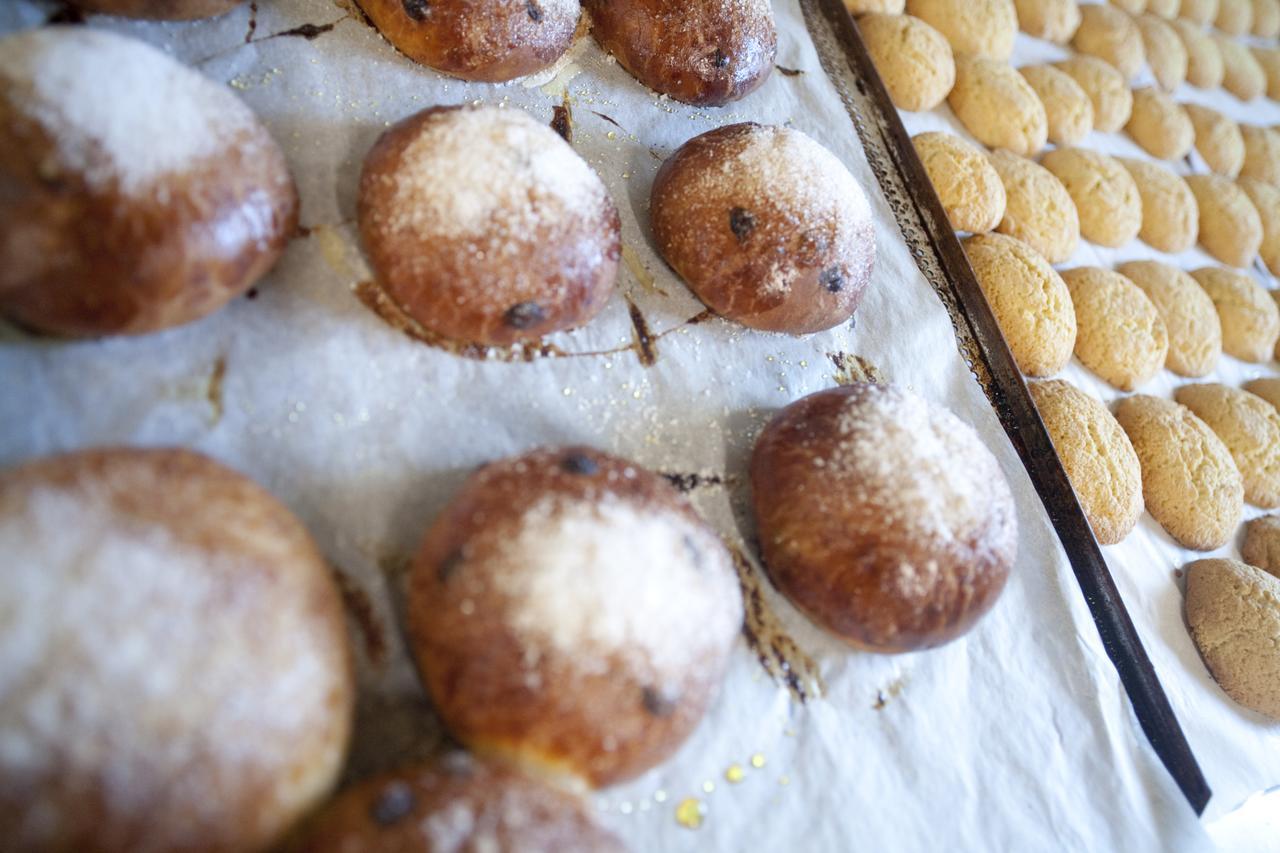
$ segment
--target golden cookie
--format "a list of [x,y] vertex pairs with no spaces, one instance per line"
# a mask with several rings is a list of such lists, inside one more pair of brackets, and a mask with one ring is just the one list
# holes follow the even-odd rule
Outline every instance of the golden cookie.
[[1142,37],[1145,56],[1160,87],[1167,91],[1172,92],[1186,79],[1188,60],[1187,50],[1178,34],[1167,21],[1150,13],[1136,16],[1135,20]]
[[1273,185],[1254,178],[1245,177],[1239,179],[1238,184],[1246,193],[1257,211],[1263,227],[1263,237],[1259,250],[1259,254],[1264,263],[1273,274],[1280,275],[1280,190]]
[[1079,267],[1062,272],[1074,306],[1078,329],[1074,352],[1083,364],[1106,382],[1122,390],[1131,391],[1153,377],[1164,364],[1168,349],[1167,331],[1155,306],[1140,288],[1121,274],[1097,267]]
[[1267,82],[1266,95],[1273,100],[1280,100],[1280,50],[1273,48],[1266,48],[1252,47],[1251,51],[1255,59],[1263,70]]
[[1029,390],[1078,499],[1100,544],[1114,544],[1123,540],[1135,526],[1143,510],[1141,470],[1137,456],[1127,436],[1114,417],[1100,401],[1062,380],[1029,382]]
[[1078,55],[1064,61],[1055,63],[1055,67],[1072,77],[1088,96],[1092,103],[1094,129],[1103,132],[1115,132],[1124,126],[1130,118],[1132,107],[1132,93],[1123,75],[1107,63],[1095,57]]
[[1241,360],[1258,363],[1265,362],[1272,358],[1280,331],[1280,309],[1265,289],[1248,275],[1220,267],[1206,267],[1192,271],[1192,275],[1213,301],[1221,322],[1224,352]]
[[1216,42],[1204,29],[1188,20],[1179,19],[1170,22],[1182,40],[1188,56],[1187,82],[1198,88],[1212,90],[1222,85],[1225,71],[1222,54]]
[[1218,13],[1219,5],[1219,0],[1181,0],[1178,14],[1178,18],[1185,19],[1199,28],[1203,28],[1212,22]]
[[1108,0],[1110,4],[1124,11],[1130,15],[1135,16],[1143,13],[1147,7],[1147,0]]
[[1138,235],[1142,222],[1142,204],[1138,188],[1127,170],[1116,159],[1101,153],[1080,148],[1059,148],[1045,154],[1040,163],[1061,181],[1072,198],[1079,215],[1081,234],[1090,241],[1108,247],[1119,247]]
[[1000,176],[1006,191],[1005,215],[995,230],[1025,242],[1052,263],[1063,263],[1075,252],[1080,236],[1078,214],[1073,201],[1062,183],[1049,171],[1033,161],[1004,150],[990,152],[989,159]]
[[1252,34],[1259,37],[1273,39],[1280,35],[1280,0],[1252,0],[1253,22],[1251,30]]
[[1069,292],[1061,277],[1046,260],[1025,243],[1003,234],[986,234],[965,239],[964,247],[972,268],[1019,368],[1025,374],[1039,377],[1053,375],[1062,369],[1070,359],[1076,338],[1076,318]]
[[1128,436],[1138,457],[1142,473],[1144,502],[1147,510],[1170,536],[1186,548],[1205,551],[1221,547],[1230,540],[1243,512],[1243,488],[1240,474],[1226,447],[1210,428],[1187,408],[1169,400],[1145,395],[1135,395],[1118,400],[1114,408],[1116,418]]
[[1044,107],[1035,92],[1019,73],[1004,62],[983,58],[959,56],[956,61],[956,81],[947,102],[960,121],[978,141],[991,148],[1005,148],[1023,155],[1034,154],[1044,147],[1047,137],[1047,119]]
[[1251,0],[1219,0],[1218,10],[1214,20],[1215,28],[1231,36],[1236,37],[1247,34],[1252,27],[1253,7]]
[[1219,175],[1188,175],[1186,182],[1195,196],[1199,209],[1199,242],[1210,254],[1221,262],[1238,267],[1248,267],[1257,255],[1263,237],[1262,224],[1258,212],[1244,191],[1232,181]]
[[1135,261],[1120,265],[1116,271],[1128,278],[1146,294],[1158,311],[1165,325],[1169,343],[1165,366],[1181,376],[1200,377],[1214,371],[1222,351],[1222,333],[1219,317],[1212,301],[1196,281],[1186,272],[1156,261]]
[[1247,46],[1227,36],[1215,33],[1212,37],[1220,52],[1223,62],[1223,87],[1243,101],[1249,101],[1262,95],[1266,89],[1267,81],[1265,73]]
[[1256,518],[1245,524],[1245,536],[1241,551],[1242,558],[1245,563],[1263,570],[1276,577],[1280,577],[1280,515],[1269,515]]
[[1177,16],[1179,3],[1178,0],[1149,0],[1147,7],[1147,12],[1165,20],[1171,20]]
[[1004,216],[1005,191],[999,175],[981,150],[956,135],[943,132],[927,132],[913,136],[913,145],[944,208],[951,224],[956,230],[983,233],[992,230]]
[[1057,145],[1070,145],[1081,141],[1093,127],[1093,107],[1089,97],[1075,80],[1064,72],[1050,65],[1032,65],[1018,70],[1036,93],[1044,106],[1047,118],[1048,140]]
[[1242,476],[1245,501],[1263,508],[1280,507],[1280,412],[1264,400],[1246,391],[1215,383],[1183,385],[1175,391],[1175,400],[1190,409],[1214,431],[1227,447]]
[[965,55],[1007,62],[1012,53],[1017,30],[1017,21],[1013,0],[907,0],[907,12],[929,23],[946,38],[957,56]]
[[1031,36],[1044,39],[1057,44],[1064,45],[1068,43],[1080,24],[1080,11],[1076,0],[1014,0],[1017,18],[1020,29]]
[[1264,377],[1246,382],[1242,387],[1247,391],[1254,394],[1268,402],[1280,411],[1280,378]]
[[1186,618],[1192,638],[1213,678],[1230,698],[1240,705],[1280,722],[1280,580],[1256,568],[1232,559],[1206,559],[1190,563],[1185,567],[1187,588],[1185,604]]
[[1266,128],[1244,124],[1240,124],[1244,148],[1244,157],[1240,175],[1255,178],[1280,187],[1280,132]]
[[1192,122],[1195,133],[1195,147],[1211,170],[1228,178],[1234,178],[1238,175],[1244,160],[1244,143],[1240,128],[1235,122],[1216,110],[1196,104],[1185,104],[1184,108]]
[[845,7],[852,15],[857,16],[874,13],[879,14],[898,15],[902,14],[905,8],[905,0],[844,0]]
[[1130,16],[1123,11],[1109,5],[1089,4],[1081,7],[1081,22],[1072,40],[1072,45],[1078,52],[1100,58],[1117,69],[1128,81],[1136,76],[1144,63],[1144,48],[1141,34]]
[[869,54],[895,106],[906,111],[928,111],[939,105],[950,91],[955,81],[955,65],[950,46],[940,33],[920,19],[911,16],[871,13],[858,18],[857,24]]
[[1119,158],[1134,180],[1140,194],[1143,212],[1142,225],[1139,234],[1140,238],[1149,245],[1164,252],[1177,253],[1193,247],[1197,238],[1199,213],[1195,198],[1185,181],[1171,170],[1144,161],[1127,158]]
[[1194,142],[1194,128],[1190,119],[1181,106],[1168,95],[1152,87],[1146,87],[1135,91],[1131,118],[1125,127],[1128,135],[1152,156],[1165,160],[1179,160],[1189,152]]

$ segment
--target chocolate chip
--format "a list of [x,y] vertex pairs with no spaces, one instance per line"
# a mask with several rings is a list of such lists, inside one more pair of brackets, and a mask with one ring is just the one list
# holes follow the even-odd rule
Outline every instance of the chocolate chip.
[[544,14],[542,10],[534,0],[529,0],[526,3],[526,10],[529,17],[535,22],[541,22],[543,18]]
[[407,15],[415,21],[425,21],[430,14],[430,4],[429,0],[402,0],[402,5]]
[[653,687],[647,686],[642,689],[642,703],[645,710],[656,717],[668,717],[675,711],[676,701],[663,695],[659,690]]
[[530,301],[519,303],[511,307],[504,315],[504,320],[507,325],[517,329],[528,329],[546,320],[546,312],[538,303]]
[[725,68],[729,63],[729,58],[721,49],[717,48],[712,55],[712,63],[715,68]]
[[398,822],[411,814],[416,806],[416,797],[408,784],[400,781],[394,781],[387,785],[372,805],[370,812],[372,819],[380,826],[389,826]]
[[822,271],[819,277],[819,283],[827,290],[834,293],[839,292],[844,288],[845,282],[844,276],[839,267],[832,266]]
[[561,462],[562,469],[569,473],[588,476],[595,474],[598,470],[598,465],[596,461],[585,454],[577,453],[571,453],[563,458]]
[[437,579],[442,584],[447,583],[457,572],[462,565],[464,560],[461,550],[455,550],[444,559],[440,563],[437,568]]
[[743,242],[755,227],[754,217],[746,209],[739,207],[733,207],[729,213],[729,224],[732,231],[739,242]]

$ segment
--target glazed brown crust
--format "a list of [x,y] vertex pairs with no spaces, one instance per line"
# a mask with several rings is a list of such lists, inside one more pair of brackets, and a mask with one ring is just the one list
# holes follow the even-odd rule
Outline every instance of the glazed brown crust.
[[357,0],[367,16],[389,42],[408,57],[431,68],[461,79],[501,83],[536,72],[553,64],[571,46],[582,8],[572,0]]
[[743,97],[758,88],[773,70],[777,40],[773,16],[768,3],[742,4],[713,0],[584,0],[591,17],[593,35],[603,48],[644,85],[679,101],[700,106],[720,106]]
[[243,0],[71,0],[72,5],[89,12],[136,18],[162,20],[191,20],[222,15],[239,6]]

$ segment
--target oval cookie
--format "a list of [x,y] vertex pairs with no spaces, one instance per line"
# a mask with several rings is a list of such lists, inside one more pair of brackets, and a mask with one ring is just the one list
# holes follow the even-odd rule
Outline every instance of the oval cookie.
[[1052,263],[1062,263],[1073,254],[1079,242],[1080,230],[1076,207],[1065,187],[1051,172],[1033,161],[1004,150],[990,152],[989,159],[1000,176],[1006,192],[1005,213],[996,230],[1025,242]]
[[1040,163],[1060,180],[1072,198],[1079,215],[1081,234],[1087,239],[1102,246],[1117,247],[1136,237],[1142,225],[1142,202],[1137,186],[1130,174],[1118,160],[1102,153],[1079,148],[1061,148],[1048,152]]
[[1131,391],[1154,376],[1164,364],[1168,347],[1167,331],[1154,305],[1141,289],[1119,273],[1097,267],[1078,267],[1064,272],[1062,276],[1070,292],[1077,319],[1076,355],[1085,366],[1111,385],[1122,390]]
[[1182,376],[1197,377],[1207,375],[1215,368],[1222,351],[1222,333],[1219,317],[1212,301],[1196,281],[1186,272],[1156,261],[1136,261],[1120,265],[1117,270],[1141,289],[1154,304],[1166,328],[1169,344],[1165,367]]
[[1222,327],[1224,352],[1245,361],[1264,362],[1272,358],[1280,330],[1280,311],[1275,300],[1257,282],[1247,275],[1219,267],[1204,267],[1190,273],[1214,302]]

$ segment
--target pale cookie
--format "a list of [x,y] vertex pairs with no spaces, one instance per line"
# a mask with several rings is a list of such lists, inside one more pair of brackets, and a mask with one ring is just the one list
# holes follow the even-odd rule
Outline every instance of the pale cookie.
[[1219,0],[1181,0],[1178,14],[1178,18],[1185,19],[1199,28],[1203,28],[1212,22],[1218,12]]
[[1215,432],[1227,447],[1242,476],[1245,501],[1268,510],[1280,505],[1280,412],[1264,400],[1249,392],[1215,383],[1183,385],[1174,392],[1176,401],[1188,407]]
[[1214,370],[1222,351],[1222,332],[1219,317],[1212,301],[1196,281],[1184,271],[1156,261],[1135,261],[1120,265],[1116,270],[1134,282],[1151,300],[1165,325],[1169,343],[1165,366],[1176,374],[1189,377],[1202,377]]
[[986,234],[965,239],[964,247],[972,268],[1019,369],[1028,376],[1050,376],[1061,370],[1070,359],[1077,334],[1076,318],[1070,294],[1061,277],[1046,260],[1027,244],[1003,234]]
[[1191,274],[1214,302],[1222,327],[1223,349],[1226,353],[1244,361],[1262,363],[1272,358],[1280,335],[1280,310],[1275,299],[1250,276],[1221,267],[1207,267],[1195,270]]
[[940,33],[920,19],[907,15],[870,13],[859,18],[857,24],[869,54],[895,106],[906,111],[928,111],[940,104],[950,91],[955,81],[955,65],[950,46]]
[[1245,563],[1263,570],[1280,579],[1280,515],[1269,515],[1256,518],[1245,524],[1245,536],[1241,551],[1242,558]]
[[1135,526],[1143,510],[1141,470],[1137,456],[1127,436],[1115,418],[1101,402],[1061,379],[1028,383],[1029,390],[1077,497],[1099,543],[1106,545],[1121,542]]
[[1280,378],[1266,377],[1255,379],[1245,383],[1242,387],[1247,391],[1267,401],[1274,407],[1280,410]]
[[1004,150],[990,152],[989,159],[1001,178],[1006,191],[1005,213],[996,230],[1025,242],[1052,263],[1063,263],[1074,253],[1080,238],[1078,214],[1075,205],[1065,187],[1051,172],[1033,161]]
[[1273,275],[1280,275],[1280,190],[1274,185],[1253,178],[1245,177],[1239,179],[1237,183],[1247,194],[1258,213],[1263,227],[1263,236],[1259,251],[1261,259]]
[[902,14],[905,8],[905,0],[844,0],[844,5],[851,15],[858,16],[874,13],[879,14],[897,15]]
[[1188,20],[1179,19],[1171,22],[1186,48],[1188,57],[1187,82],[1196,87],[1209,90],[1215,89],[1222,85],[1225,71],[1222,54],[1216,42],[1204,29]]
[[1164,364],[1168,349],[1167,331],[1155,306],[1140,288],[1119,273],[1097,267],[1079,267],[1062,272],[1075,310],[1078,329],[1074,351],[1082,364],[1117,389],[1131,391],[1152,378]]
[[1244,148],[1244,157],[1240,175],[1255,178],[1280,187],[1280,132],[1270,129],[1241,123],[1240,127]]
[[1184,567],[1187,588],[1185,606],[1186,619],[1193,640],[1212,677],[1233,701],[1272,720],[1280,721],[1280,580],[1256,568],[1231,559],[1206,559],[1193,562]]
[[1109,5],[1089,4],[1081,7],[1081,22],[1070,44],[1079,52],[1099,58],[1116,68],[1128,81],[1138,74],[1144,62],[1144,49],[1141,34],[1130,16],[1123,11]]
[[1212,171],[1228,178],[1236,178],[1243,164],[1245,152],[1243,138],[1238,124],[1218,111],[1208,107],[1188,103],[1183,106],[1192,122],[1195,133],[1195,146],[1200,155]]
[[1109,0],[1110,4],[1120,9],[1133,16],[1141,14],[1147,9],[1147,0]]
[[1139,237],[1152,247],[1168,253],[1180,253],[1196,244],[1199,214],[1195,198],[1185,181],[1171,170],[1137,159],[1119,158],[1134,180],[1141,198],[1143,217]]
[[1071,145],[1083,139],[1093,127],[1093,109],[1091,100],[1077,82],[1066,73],[1050,65],[1031,65],[1018,70],[1039,97],[1045,109],[1047,119],[1048,139],[1056,145]]
[[1055,67],[1072,77],[1088,96],[1092,104],[1094,129],[1106,133],[1118,131],[1128,122],[1132,109],[1132,93],[1123,75],[1109,64],[1095,57],[1077,55],[1061,62],[1055,63]]
[[1119,247],[1138,235],[1142,222],[1142,204],[1138,188],[1128,171],[1114,157],[1081,148],[1059,148],[1045,154],[1040,163],[1060,180],[1073,200],[1079,215],[1081,233],[1086,239],[1103,246]]
[[1047,137],[1047,119],[1044,107],[1036,93],[1019,73],[1004,62],[983,58],[960,56],[956,59],[956,81],[947,101],[959,120],[974,137],[990,148],[1005,148],[1023,155],[1034,154],[1044,147]]
[[1241,268],[1249,266],[1257,255],[1263,236],[1261,219],[1251,200],[1236,183],[1219,175],[1203,174],[1187,176],[1186,181],[1195,196],[1199,209],[1199,242],[1214,257],[1224,263]]
[[1259,37],[1273,39],[1280,35],[1280,0],[1252,0],[1253,14],[1252,34]]
[[940,32],[948,41],[957,56],[964,55],[1006,62],[1012,53],[1018,25],[1013,0],[908,0],[906,8],[908,13],[924,20]]
[[1212,37],[1219,50],[1223,61],[1223,87],[1243,101],[1250,101],[1262,95],[1266,91],[1267,81],[1265,73],[1247,46],[1227,36],[1215,33]]
[[1125,127],[1128,135],[1152,156],[1164,160],[1179,160],[1189,152],[1194,142],[1194,128],[1190,119],[1181,106],[1170,96],[1152,87],[1145,87],[1135,91],[1131,118]]
[[1145,56],[1160,87],[1167,91],[1172,92],[1187,78],[1188,56],[1185,45],[1168,21],[1151,13],[1147,13],[1134,18],[1142,37]]
[[1267,48],[1253,47],[1251,51],[1255,59],[1263,70],[1267,83],[1266,95],[1273,101],[1280,101],[1280,50],[1273,48]]
[[1142,474],[1145,508],[1168,534],[1185,548],[1204,551],[1216,549],[1230,541],[1243,512],[1243,488],[1240,474],[1226,447],[1211,429],[1188,409],[1172,401],[1146,395],[1136,395],[1120,399],[1114,406],[1115,416],[1129,438],[1138,457]]
[[1006,196],[1000,177],[983,152],[958,136],[943,132],[927,132],[913,136],[913,144],[954,230],[983,233],[993,229],[1004,216]]
[[1062,45],[1068,43],[1080,24],[1080,11],[1076,0],[1014,0],[1017,18],[1020,29],[1031,36]]
[[1218,10],[1214,20],[1214,27],[1224,33],[1233,37],[1237,37],[1247,34],[1252,27],[1253,7],[1251,0],[1219,0]]

